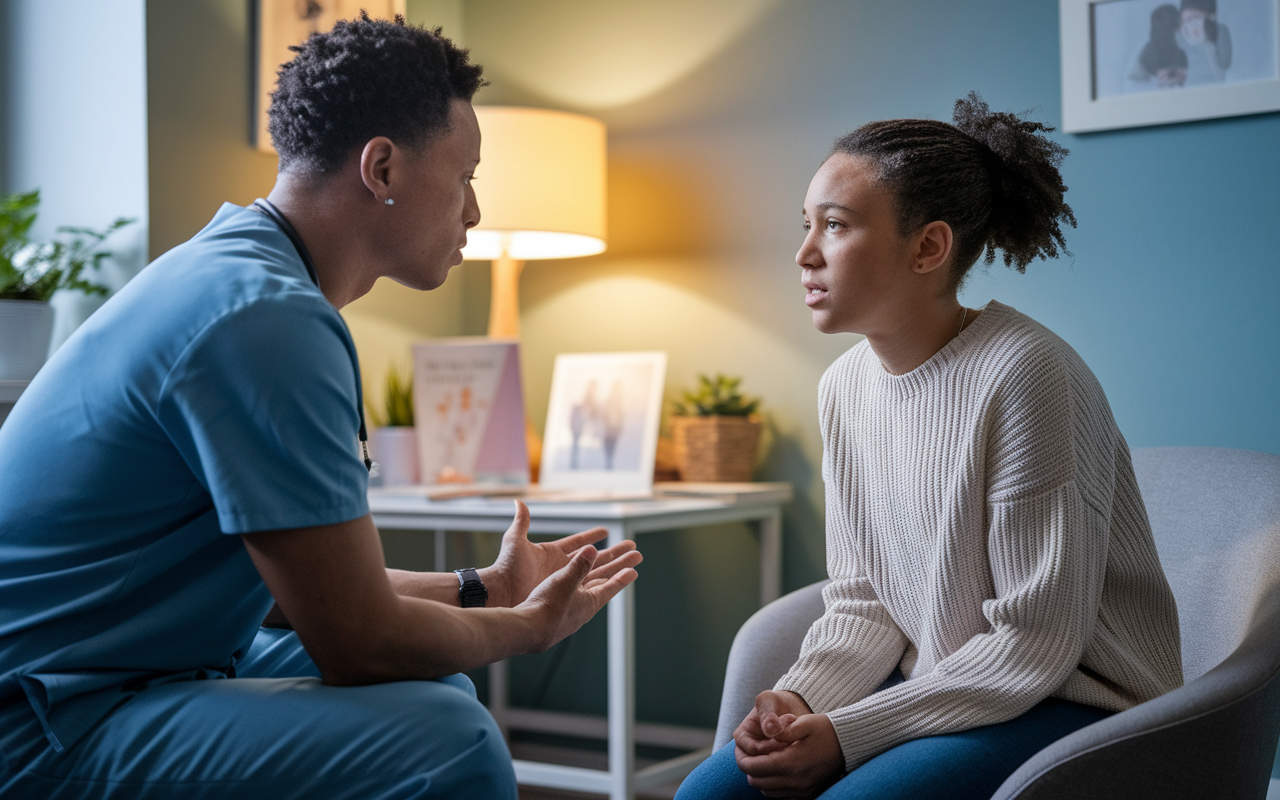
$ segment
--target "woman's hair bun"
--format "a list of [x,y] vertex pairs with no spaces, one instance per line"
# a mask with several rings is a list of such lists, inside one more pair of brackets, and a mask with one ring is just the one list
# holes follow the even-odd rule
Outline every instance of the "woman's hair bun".
[[1054,128],[1007,112],[992,112],[976,91],[955,103],[953,121],[955,127],[978,142],[992,178],[992,202],[984,262],[993,264],[996,249],[1003,251],[1005,264],[1024,272],[1027,264],[1038,258],[1051,258],[1067,251],[1062,230],[1063,221],[1075,228],[1076,220],[1064,197],[1067,188],[1058,169],[1068,152],[1064,147],[1043,135]]
[[1051,258],[1067,252],[1061,222],[1076,225],[1073,212],[1063,199],[1066,187],[1057,168],[1068,151],[1043,135],[1053,129],[1009,113],[993,113],[976,92],[955,104],[954,124],[928,119],[896,119],[868,123],[837,140],[832,151],[864,159],[872,165],[880,182],[894,192],[900,231],[905,235],[932,221],[945,221],[953,231],[952,282],[956,287],[984,251],[986,264],[994,263],[997,249],[1002,251],[1005,264],[1024,272],[1027,265],[1038,258]]

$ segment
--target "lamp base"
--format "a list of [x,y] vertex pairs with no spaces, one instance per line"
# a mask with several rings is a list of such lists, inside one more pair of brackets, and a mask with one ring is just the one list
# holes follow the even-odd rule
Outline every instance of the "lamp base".
[[524,265],[524,261],[510,258],[505,255],[492,261],[491,270],[491,300],[488,329],[488,337],[496,339],[520,339],[519,304],[518,293],[519,281]]
[[[520,332],[518,290],[520,277],[525,262],[504,256],[493,260],[491,268],[491,300],[488,333],[490,339],[520,339]],[[526,418],[525,434],[527,451],[530,463],[531,480],[536,482],[539,476],[542,446],[542,439]]]

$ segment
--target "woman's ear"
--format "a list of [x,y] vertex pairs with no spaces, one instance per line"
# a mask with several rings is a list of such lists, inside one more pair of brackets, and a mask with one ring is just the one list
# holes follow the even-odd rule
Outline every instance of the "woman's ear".
[[916,235],[916,247],[914,271],[923,275],[934,271],[946,265],[950,258],[953,241],[953,235],[950,226],[942,221],[935,221],[925,225]]

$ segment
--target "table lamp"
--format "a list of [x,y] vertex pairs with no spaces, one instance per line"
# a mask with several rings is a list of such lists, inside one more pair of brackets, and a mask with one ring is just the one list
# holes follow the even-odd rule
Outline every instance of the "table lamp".
[[481,158],[474,187],[481,214],[480,224],[468,232],[468,245],[463,251],[464,260],[491,260],[492,282],[488,333],[491,338],[520,338],[518,289],[519,279],[525,260],[570,258],[597,254],[605,251],[606,189],[606,129],[602,122],[582,115],[550,110],[505,106],[475,106],[482,137]]

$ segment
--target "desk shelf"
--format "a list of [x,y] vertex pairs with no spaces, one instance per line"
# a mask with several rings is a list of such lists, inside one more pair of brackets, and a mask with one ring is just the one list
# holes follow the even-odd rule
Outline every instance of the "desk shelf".
[[18,398],[29,384],[30,380],[0,380],[0,404],[15,404]]

